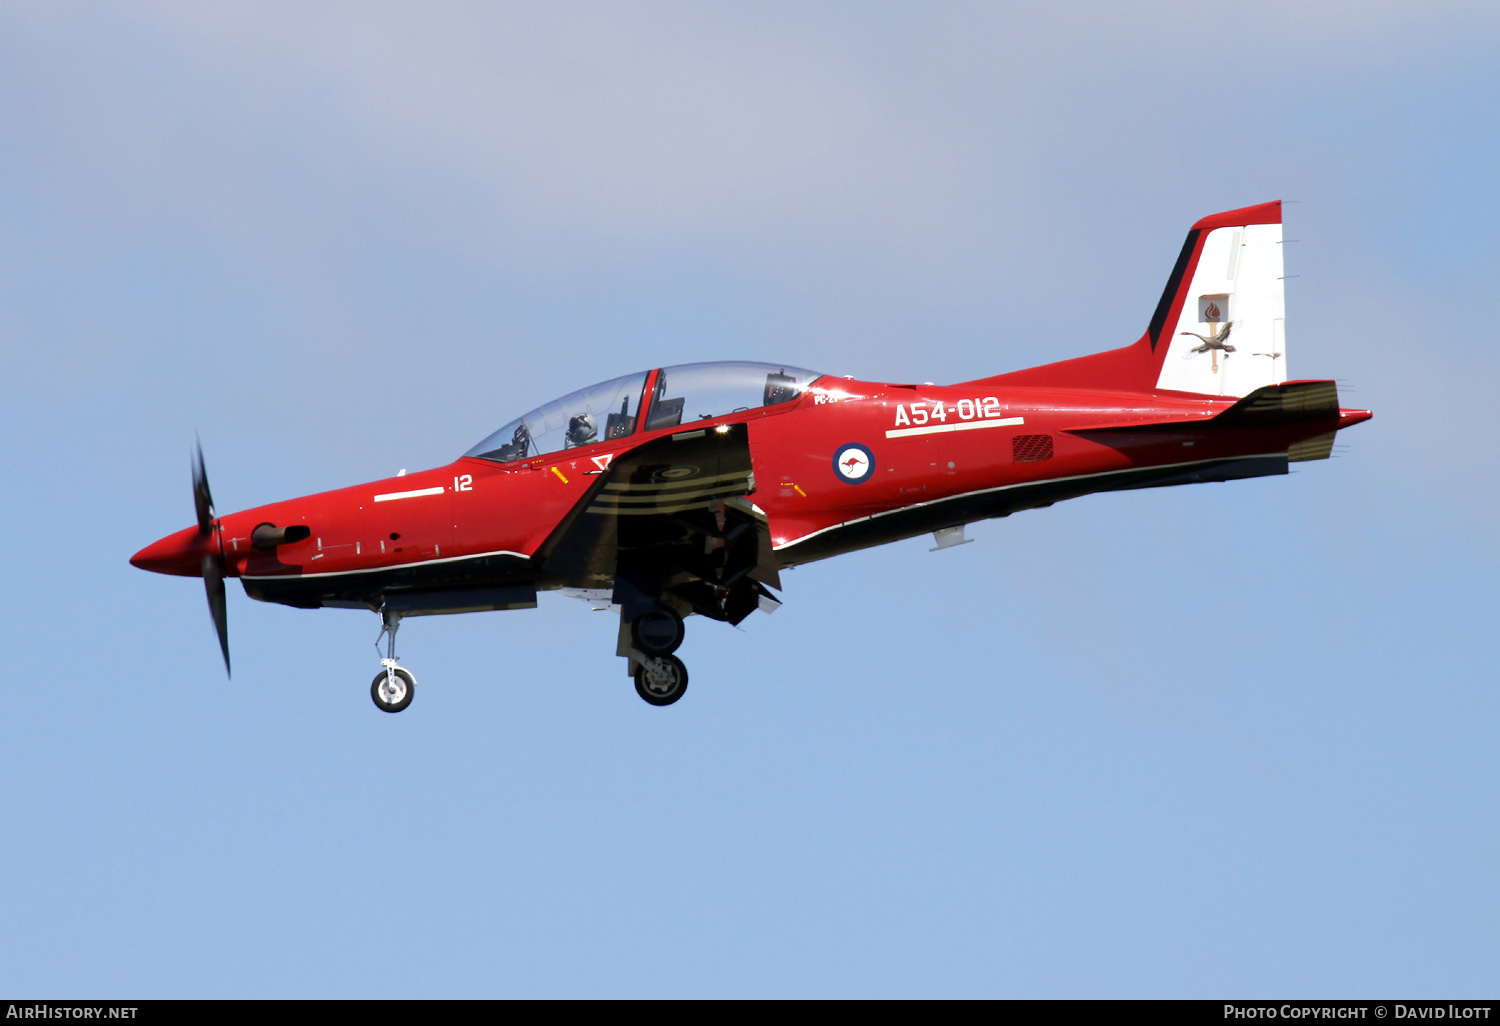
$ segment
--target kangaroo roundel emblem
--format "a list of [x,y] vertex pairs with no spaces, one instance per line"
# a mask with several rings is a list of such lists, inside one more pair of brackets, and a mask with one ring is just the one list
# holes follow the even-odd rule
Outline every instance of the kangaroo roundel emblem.
[[849,443],[838,448],[833,460],[833,467],[837,476],[846,483],[857,484],[865,482],[872,474],[875,468],[875,460],[871,451],[865,446],[855,443]]

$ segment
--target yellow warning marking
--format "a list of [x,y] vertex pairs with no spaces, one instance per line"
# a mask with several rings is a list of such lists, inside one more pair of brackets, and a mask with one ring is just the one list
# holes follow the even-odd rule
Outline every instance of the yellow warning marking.
[[558,467],[554,466],[551,469],[564,484],[568,483],[568,479],[561,471]]
[[807,497],[805,492],[799,486],[793,485],[794,489],[797,493],[803,497]]

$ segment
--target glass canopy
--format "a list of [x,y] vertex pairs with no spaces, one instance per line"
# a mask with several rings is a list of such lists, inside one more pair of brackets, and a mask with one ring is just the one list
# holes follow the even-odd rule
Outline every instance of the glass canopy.
[[[504,462],[625,437],[635,432],[648,372],[640,372],[577,391],[544,405],[505,425],[469,450],[466,455]],[[656,430],[760,407],[789,402],[799,397],[821,374],[808,370],[784,365],[746,362],[722,362],[681,365],[661,369],[650,405],[646,430]]]

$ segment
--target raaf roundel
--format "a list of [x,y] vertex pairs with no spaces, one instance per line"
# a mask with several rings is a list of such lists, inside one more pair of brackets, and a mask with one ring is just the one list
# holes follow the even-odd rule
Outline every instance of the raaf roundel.
[[642,371],[571,393],[510,422],[446,467],[217,515],[199,451],[192,468],[197,524],[159,540],[131,558],[142,569],[204,579],[227,670],[229,662],[224,578],[237,576],[251,598],[294,606],[363,609],[379,613],[388,647],[370,691],[378,708],[395,713],[411,703],[416,681],[395,657],[395,634],[404,616],[533,607],[538,591],[559,590],[619,607],[618,649],[643,700],[665,706],[682,697],[689,677],[675,653],[690,614],[737,624],[757,609],[776,609],[780,569],[931,532],[941,548],[962,542],[964,525],[1092,493],[1286,474],[1290,462],[1328,458],[1337,431],[1370,418],[1369,411],[1341,409],[1333,380],[1286,380],[1281,205],[1273,202],[1206,217],[1191,228],[1144,335],[1130,346],[1066,361],[950,385],[893,384],[836,377],[780,363],[700,363]]

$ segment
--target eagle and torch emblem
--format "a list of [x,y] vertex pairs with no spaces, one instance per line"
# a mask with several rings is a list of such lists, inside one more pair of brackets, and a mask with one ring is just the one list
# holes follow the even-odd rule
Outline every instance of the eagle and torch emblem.
[[1223,352],[1226,357],[1236,351],[1236,347],[1227,343],[1233,326],[1227,317],[1229,294],[1199,296],[1199,321],[1209,325],[1211,334],[1205,335],[1190,331],[1181,331],[1179,335],[1189,335],[1199,339],[1202,344],[1191,349],[1186,355],[1191,356],[1207,352],[1211,354],[1211,371],[1218,373],[1218,353]]

